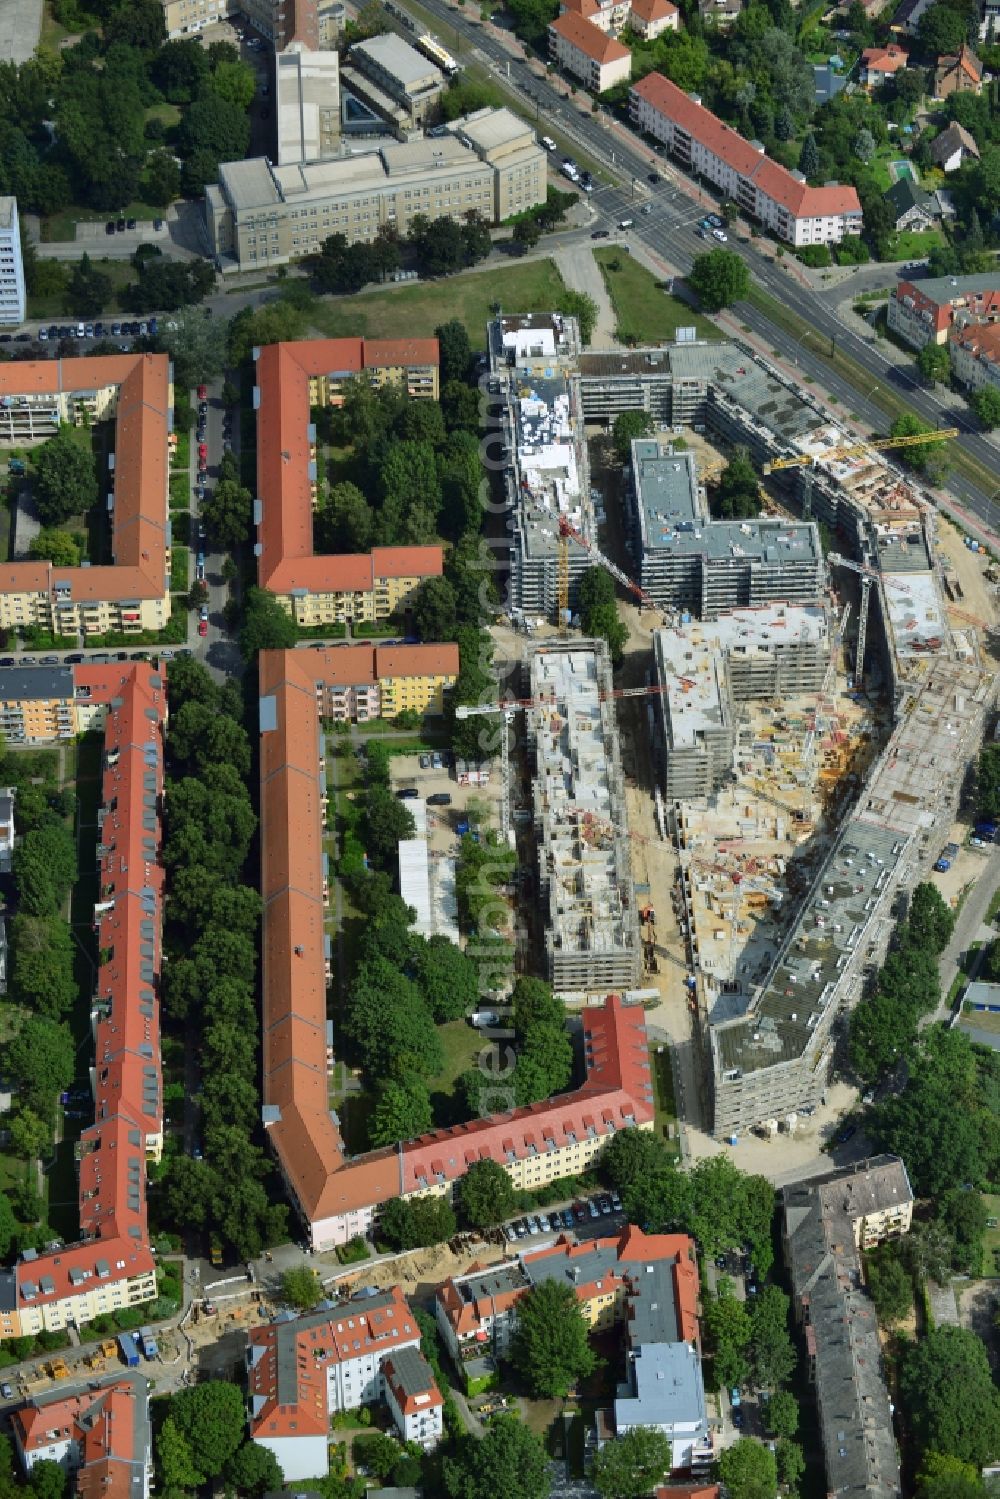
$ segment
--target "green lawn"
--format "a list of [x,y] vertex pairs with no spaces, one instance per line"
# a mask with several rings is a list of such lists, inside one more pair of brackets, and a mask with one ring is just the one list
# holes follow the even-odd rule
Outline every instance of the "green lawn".
[[593,251],[616,313],[618,338],[625,343],[646,344],[673,340],[678,326],[694,326],[700,338],[720,339],[719,329],[678,299],[664,291],[653,274],[620,249],[608,246]]
[[889,242],[892,260],[920,259],[929,255],[933,249],[944,244],[945,240],[943,233],[936,228],[921,232],[905,231],[892,235]]
[[553,262],[548,259],[511,264],[500,271],[471,271],[437,281],[378,289],[377,294],[318,299],[309,313],[310,323],[328,337],[359,335],[370,337],[398,337],[403,329],[411,337],[431,336],[438,325],[457,318],[466,325],[475,348],[485,347],[485,329],[500,298],[505,307],[525,312],[550,310],[557,305],[567,289]]
[[427,1081],[431,1094],[440,1093],[451,1095],[460,1076],[475,1064],[476,1058],[486,1043],[476,1029],[463,1019],[441,1024],[436,1028],[445,1056],[445,1064],[440,1072]]
[[190,470],[190,445],[191,441],[190,432],[186,429],[182,429],[177,434],[177,443],[171,458],[171,470],[183,472],[186,477]]
[[165,102],[161,102],[148,108],[146,112],[146,120],[157,119],[161,120],[168,129],[180,122],[182,112],[179,106]]
[[[122,309],[122,293],[136,281],[136,273],[130,261],[112,260],[105,257],[99,259],[95,255],[92,259],[94,268],[109,278],[112,288],[112,295],[106,311],[111,312]],[[66,291],[28,296],[28,317],[42,319],[50,318],[54,319],[69,316]],[[67,278],[72,270],[67,267]]]

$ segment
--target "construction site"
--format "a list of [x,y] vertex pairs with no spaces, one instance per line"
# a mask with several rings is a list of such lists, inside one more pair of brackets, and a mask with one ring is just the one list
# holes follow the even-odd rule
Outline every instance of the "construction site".
[[[952,536],[942,548],[934,500],[879,450],[906,446],[911,439],[858,441],[821,404],[736,341],[656,352],[630,387],[667,432],[634,441],[624,491],[622,536],[631,555],[623,570],[565,516],[554,530],[557,587],[549,617],[564,631],[579,565],[604,565],[638,602],[624,669],[635,685],[612,695],[646,697],[645,704],[620,704],[632,736],[623,748],[644,978],[662,998],[651,1008],[685,1060],[686,1114],[718,1141],[735,1142],[750,1132],[795,1131],[825,1099],[838,1020],[859,998],[862,972],[882,959],[893,926],[893,900],[927,874],[950,830],[966,765],[978,751],[994,681],[982,654],[994,616]],[[709,487],[735,446],[747,450],[761,475],[759,519],[716,521],[708,510]],[[621,408],[617,385],[636,374],[590,354],[580,381],[584,419],[609,424]],[[582,860],[574,866],[572,925],[590,883],[590,869]],[[553,930],[562,936],[565,911],[548,910],[550,974]],[[822,555],[820,522],[837,547]]]

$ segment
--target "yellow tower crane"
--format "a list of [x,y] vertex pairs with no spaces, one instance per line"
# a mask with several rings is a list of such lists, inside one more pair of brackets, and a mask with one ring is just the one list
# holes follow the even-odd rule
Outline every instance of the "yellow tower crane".
[[922,434],[885,438],[876,438],[836,447],[814,454],[804,454],[776,460],[763,466],[764,475],[790,468],[810,466],[825,459],[835,459],[861,455],[866,453],[906,447],[945,440],[959,436],[959,428],[945,428]]

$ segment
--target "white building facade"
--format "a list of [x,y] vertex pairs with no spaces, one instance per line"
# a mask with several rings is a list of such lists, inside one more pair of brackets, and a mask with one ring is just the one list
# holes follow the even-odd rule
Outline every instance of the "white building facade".
[[0,200],[0,326],[16,326],[23,322],[26,315],[26,296],[20,239],[17,200],[12,196],[2,196]]

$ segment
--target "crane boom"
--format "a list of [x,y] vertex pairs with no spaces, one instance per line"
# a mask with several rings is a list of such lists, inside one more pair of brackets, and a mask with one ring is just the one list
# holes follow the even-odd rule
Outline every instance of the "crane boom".
[[812,455],[806,454],[775,460],[763,466],[763,473],[767,474],[790,468],[811,466],[823,460],[862,455],[868,452],[881,451],[946,440],[959,435],[959,428],[946,428],[923,434],[913,434],[899,437],[877,438],[840,446]]
[[566,546],[570,537],[582,547],[624,587],[641,601],[646,607],[663,613],[656,601],[633,579],[606,556],[595,543],[589,541],[563,516],[559,517],[559,533],[561,545]]

